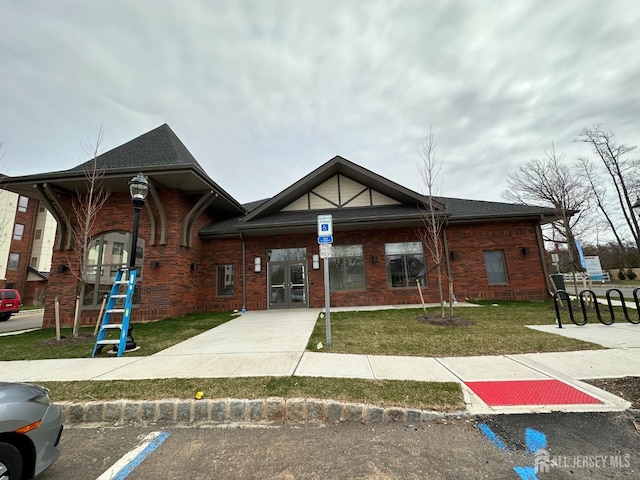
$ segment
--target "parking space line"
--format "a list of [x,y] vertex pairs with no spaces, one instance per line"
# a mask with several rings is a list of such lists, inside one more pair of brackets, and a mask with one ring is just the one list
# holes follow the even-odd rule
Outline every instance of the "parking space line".
[[159,431],[149,433],[137,447],[123,455],[119,460],[95,480],[123,480],[139,465],[145,460],[145,458],[164,442],[169,435],[169,432]]

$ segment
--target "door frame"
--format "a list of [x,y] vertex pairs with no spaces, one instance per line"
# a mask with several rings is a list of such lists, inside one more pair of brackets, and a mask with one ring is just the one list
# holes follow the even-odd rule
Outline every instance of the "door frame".
[[[308,268],[308,262],[305,260],[285,260],[279,261],[267,262],[267,303],[269,309],[282,309],[309,308],[309,291]],[[293,284],[291,280],[292,272],[292,267],[301,266],[303,270],[303,302],[298,302],[292,301]],[[272,283],[272,267],[282,266],[284,273],[284,282],[280,287],[279,283],[275,288],[282,288],[284,295],[284,302],[271,302],[273,293],[272,290],[274,287]]]

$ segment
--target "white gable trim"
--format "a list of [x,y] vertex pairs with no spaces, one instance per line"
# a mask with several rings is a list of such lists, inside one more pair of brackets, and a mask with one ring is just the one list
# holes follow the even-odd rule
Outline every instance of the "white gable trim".
[[281,210],[286,211],[323,210],[337,208],[351,208],[371,206],[394,205],[399,205],[399,202],[341,174],[337,174],[310,191],[301,196]]

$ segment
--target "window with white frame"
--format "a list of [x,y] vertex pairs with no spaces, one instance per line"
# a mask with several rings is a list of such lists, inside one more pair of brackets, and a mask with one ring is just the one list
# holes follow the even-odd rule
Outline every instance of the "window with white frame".
[[14,230],[13,237],[14,240],[23,240],[25,225],[16,223],[14,226]]
[[27,212],[29,200],[29,198],[25,196],[20,195],[19,197],[18,204],[18,211],[21,212]]
[[385,258],[387,274],[387,280],[389,287],[394,288],[412,287],[416,286],[418,279],[423,287],[427,284],[425,256],[424,255],[422,242],[404,242],[402,243],[389,243],[385,244]]
[[366,289],[364,262],[363,250],[362,245],[346,245],[344,246],[334,246],[332,250],[332,255],[329,259],[329,282],[331,291],[352,290],[362,290]]
[[483,252],[487,277],[489,285],[494,285],[507,284],[508,282],[504,254],[503,250],[486,250]]

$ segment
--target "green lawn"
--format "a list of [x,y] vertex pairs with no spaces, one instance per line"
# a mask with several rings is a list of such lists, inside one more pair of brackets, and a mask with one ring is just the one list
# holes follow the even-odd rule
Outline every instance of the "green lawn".
[[[555,314],[552,301],[542,302],[498,302],[496,307],[490,302],[483,302],[480,307],[460,307],[455,309],[455,315],[470,320],[472,325],[464,327],[444,327],[428,324],[418,318],[424,312],[420,309],[388,310],[384,311],[331,313],[333,347],[322,351],[375,354],[438,356],[481,355],[590,349],[602,348],[593,344],[527,329],[526,324],[555,324]],[[124,381],[40,382],[51,389],[52,398],[56,401],[104,400],[126,398],[133,399],[192,398],[197,391],[203,391],[208,398],[314,397],[373,404],[449,411],[464,408],[462,393],[458,383],[295,377],[263,378],[199,379],[167,379]],[[79,339],[72,339],[70,329],[63,329],[64,341],[59,344],[55,341],[55,330],[51,328],[18,335],[0,337],[0,360],[18,360],[89,357],[93,346],[93,328],[83,328]],[[205,313],[134,325],[133,336],[142,347],[135,355],[150,355],[232,319],[232,313]],[[325,342],[325,318],[319,318],[307,348],[315,351],[318,342]],[[439,309],[429,309],[429,315],[438,316]]]
[[[62,342],[56,343],[55,328],[47,328],[18,335],[0,336],[0,360],[27,360],[90,357],[94,344],[93,327],[82,327],[77,338],[73,338],[71,328],[61,329]],[[151,355],[228,321],[234,317],[232,313],[213,313],[193,314],[175,318],[169,318],[155,322],[134,324],[132,333],[135,340],[142,348],[134,353],[138,356]],[[106,352],[112,347],[106,347],[98,356],[112,356]]]
[[[390,355],[451,356],[489,355],[580,350],[603,348],[595,344],[529,329],[525,325],[555,324],[555,312],[552,301],[539,302],[481,302],[479,307],[456,307],[453,315],[472,321],[472,325],[463,327],[434,326],[418,318],[424,314],[422,309],[397,309],[391,310],[330,313],[331,325],[332,347],[322,349],[327,352]],[[319,342],[326,343],[325,319],[320,317],[308,342],[307,350],[316,351]],[[427,309],[429,316],[439,316],[439,309]],[[562,321],[570,321],[567,316]]]
[[192,399],[198,391],[203,391],[206,398],[235,398],[258,399],[272,397],[295,398],[321,398],[383,406],[396,406],[444,411],[459,410],[464,408],[460,386],[453,382],[424,382],[389,380],[380,381],[356,379],[309,377],[251,377],[247,378],[185,379],[165,379],[124,381],[56,382],[39,382],[51,390],[51,396],[54,401],[78,401],[127,399],[136,400],[144,399],[148,400],[169,398]]

